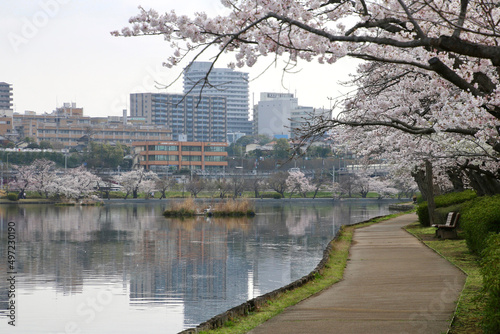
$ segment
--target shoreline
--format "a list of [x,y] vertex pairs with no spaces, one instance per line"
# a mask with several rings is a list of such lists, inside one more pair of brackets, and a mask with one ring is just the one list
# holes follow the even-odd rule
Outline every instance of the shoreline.
[[[373,198],[344,198],[340,199],[326,198],[291,198],[293,199],[286,198],[278,199],[266,198],[262,199],[258,198],[248,198],[237,198],[237,200],[243,199],[258,203],[270,203],[274,204],[283,203],[296,202],[305,203],[328,202],[336,203],[341,202],[369,201],[372,202],[389,201],[396,204],[399,203],[403,204],[408,203],[408,199],[397,199],[385,198],[381,199]],[[145,199],[135,199],[131,198],[127,199],[120,198],[106,199],[101,199],[102,205],[127,204],[133,203],[142,204],[146,204],[167,203],[171,201],[181,201],[187,199],[188,197],[183,198]],[[46,199],[24,199],[16,201],[11,201],[7,199],[0,199],[0,205],[12,205],[35,204],[66,204],[63,202],[58,202]],[[216,202],[222,200],[218,198],[194,198],[195,201],[206,202]]]
[[[185,329],[177,334],[193,334],[206,331],[221,329],[226,324],[234,322],[237,319],[244,319],[255,312],[263,309],[276,302],[288,294],[292,294],[302,288],[308,288],[308,283],[315,284],[318,279],[321,280],[326,270],[340,270],[340,277],[335,277],[332,282],[327,282],[326,286],[319,288],[303,297],[298,297],[289,307],[327,288],[343,279],[343,272],[345,268],[354,230],[358,228],[367,226],[409,213],[410,212],[400,212],[393,214],[374,217],[369,220],[350,225],[345,225],[333,239],[328,244],[323,253],[323,258],[314,269],[308,274],[292,282],[287,285],[252,299],[215,316],[193,328]],[[258,323],[259,324],[282,312],[278,311]],[[334,256],[341,256],[340,261]]]

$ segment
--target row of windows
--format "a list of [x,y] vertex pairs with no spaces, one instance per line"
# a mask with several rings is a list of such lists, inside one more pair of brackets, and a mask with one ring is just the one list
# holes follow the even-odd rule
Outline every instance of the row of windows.
[[201,161],[201,156],[182,156],[182,161]]
[[220,162],[225,161],[225,157],[223,156],[205,156],[205,161],[216,162]]
[[205,152],[225,152],[226,150],[226,148],[222,146],[206,146],[205,148]]
[[179,161],[179,159],[178,155],[150,155],[149,157],[149,161]]
[[[177,145],[149,145],[147,148],[149,151],[179,151],[179,146]],[[205,152],[225,152],[226,148],[222,146],[206,146],[205,148]],[[182,151],[199,152],[203,151],[201,146],[182,146]],[[146,149],[146,148],[145,146],[144,149]]]
[[[136,132],[114,131],[101,131],[93,134],[97,137],[105,135],[112,136],[110,135],[117,136],[133,136],[138,137],[136,136],[149,137],[158,137],[161,135],[167,135],[167,133],[151,132]],[[87,131],[79,130],[65,130],[43,129],[39,128],[38,131],[41,134],[63,134],[84,135]]]
[[183,146],[182,149],[182,151],[201,152],[201,146]]
[[179,150],[179,146],[175,145],[149,145],[148,148],[148,150],[153,151],[177,151]]
[[[177,155],[149,155],[148,157],[149,161],[179,161],[179,156]],[[205,156],[205,161],[210,162],[221,162],[226,161],[225,157],[223,156]],[[202,157],[200,156],[182,156],[182,161],[202,161]],[[146,156],[144,156],[143,159],[146,160]]]

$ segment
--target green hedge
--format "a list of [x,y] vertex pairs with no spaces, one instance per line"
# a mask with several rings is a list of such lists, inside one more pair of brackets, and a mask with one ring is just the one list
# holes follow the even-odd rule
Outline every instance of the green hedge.
[[[467,191],[456,193],[450,193],[438,196],[435,197],[436,213],[437,223],[444,223],[448,212],[454,210],[448,210],[445,212],[440,212],[443,210],[438,210],[438,208],[443,208],[462,203],[473,199],[477,197],[477,194],[472,190],[465,190]],[[419,218],[419,221],[422,226],[430,226],[430,218],[429,218],[427,201],[423,201],[425,202],[420,203],[417,209],[417,214]]]
[[473,252],[480,254],[482,250],[486,247],[487,243],[486,241],[490,232],[500,233],[500,195],[488,197],[480,197],[473,200],[465,206],[461,213],[461,223],[460,225],[464,232],[468,247]]
[[13,192],[11,192],[7,194],[7,199],[9,199],[11,201],[18,201],[18,194]]
[[481,254],[483,258],[481,262],[482,267],[481,272],[483,276],[483,287],[486,299],[486,304],[483,323],[484,333],[500,333],[500,234],[490,234],[486,243],[487,245]]

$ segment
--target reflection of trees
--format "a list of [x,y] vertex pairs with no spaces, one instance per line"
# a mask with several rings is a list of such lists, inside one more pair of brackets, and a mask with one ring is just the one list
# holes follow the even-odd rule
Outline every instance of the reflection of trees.
[[[347,203],[338,203],[334,211],[331,204],[310,206],[294,202],[260,210],[255,218],[213,218],[208,220],[204,217],[181,220],[165,219],[161,214],[164,208],[160,205],[132,205],[96,207],[10,206],[0,206],[0,244],[4,246],[6,239],[6,222],[15,220],[18,231],[17,236],[19,245],[18,262],[20,275],[27,277],[22,284],[55,286],[58,290],[68,294],[81,292],[85,280],[119,278],[130,284],[130,299],[132,303],[164,303],[170,300],[182,300],[186,305],[184,318],[198,320],[201,314],[216,314],[245,301],[249,288],[264,293],[283,285],[282,281],[295,279],[307,273],[316,266],[323,249],[331,239],[336,221],[348,222],[347,215],[367,215],[368,211],[379,210],[376,201],[369,209],[365,206],[355,210]],[[0,278],[7,271],[4,263],[0,263]],[[212,299],[218,299],[219,310],[214,308]],[[0,257],[4,257],[6,247],[1,246]]]
[[[3,221],[15,220],[18,230],[18,241],[22,248],[19,254],[19,272],[30,277],[27,281],[36,282],[54,282],[57,288],[67,293],[73,293],[81,291],[83,280],[89,278],[116,276],[130,277],[131,285],[131,298],[154,298],[159,294],[164,300],[169,295],[203,295],[213,299],[217,296],[225,298],[227,243],[227,234],[229,230],[244,230],[248,228],[248,219],[213,219],[207,222],[204,218],[198,220],[170,222],[161,216],[162,208],[142,206],[87,207],[62,207],[46,206],[4,207],[0,208],[0,215],[4,217]],[[188,288],[193,285],[203,287],[203,291]],[[1,240],[6,240],[6,235],[0,235]],[[6,223],[0,230],[5,231]]]
[[168,222],[170,227],[189,231],[194,229],[198,224],[210,224],[225,228],[229,230],[240,230],[244,231],[249,229],[249,227],[252,222],[252,218],[242,217],[234,217],[216,218],[212,217],[196,216],[198,217],[182,218],[169,218],[165,220]]

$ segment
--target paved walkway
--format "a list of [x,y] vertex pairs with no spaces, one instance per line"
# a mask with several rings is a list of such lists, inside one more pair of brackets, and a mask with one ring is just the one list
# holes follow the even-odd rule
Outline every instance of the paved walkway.
[[455,305],[465,281],[465,276],[462,272],[428,248],[415,238],[401,228],[417,220],[416,214],[408,214],[355,231],[350,257],[345,271],[343,280],[324,291],[290,308],[251,331],[252,334],[271,333],[362,333],[366,334],[379,333],[442,333],[446,332],[455,309]]

